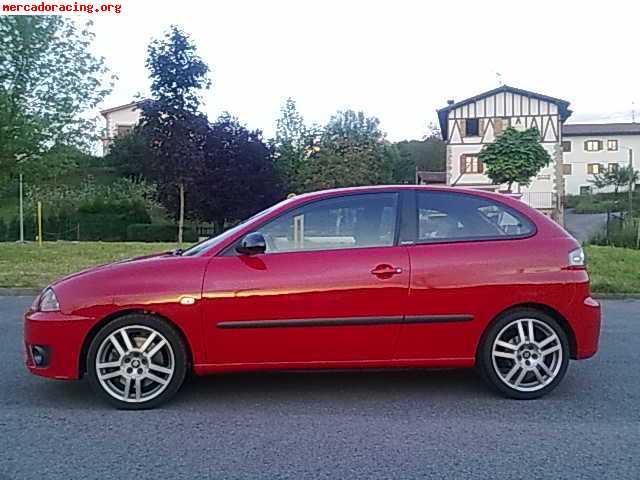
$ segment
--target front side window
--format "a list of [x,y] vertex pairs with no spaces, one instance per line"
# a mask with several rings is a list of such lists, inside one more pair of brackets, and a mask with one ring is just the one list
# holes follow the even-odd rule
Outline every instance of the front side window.
[[422,243],[452,241],[518,238],[532,235],[535,231],[535,227],[529,220],[514,210],[506,206],[488,199],[470,195],[447,192],[418,192],[418,242]]
[[567,153],[571,152],[572,148],[572,142],[570,141],[562,141],[562,151],[566,153]]
[[266,253],[341,249],[366,247],[389,246],[394,244],[396,225],[397,193],[375,193],[344,196],[319,201],[297,208],[256,229],[264,235],[267,245]]
[[607,149],[610,151],[617,151],[618,149],[618,141],[614,139],[607,141]]

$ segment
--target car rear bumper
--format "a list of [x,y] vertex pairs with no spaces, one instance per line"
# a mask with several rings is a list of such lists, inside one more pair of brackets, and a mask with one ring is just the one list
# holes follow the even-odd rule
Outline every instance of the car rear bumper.
[[575,359],[584,359],[592,357],[598,351],[601,323],[601,308],[599,303],[589,296],[578,306],[574,318],[573,327],[576,339],[576,346]]
[[59,312],[36,312],[28,311],[24,319],[24,333],[25,363],[28,370],[33,374],[45,377],[60,379],[78,379],[80,370],[79,363],[83,342],[93,323],[94,319],[72,315],[66,315]]

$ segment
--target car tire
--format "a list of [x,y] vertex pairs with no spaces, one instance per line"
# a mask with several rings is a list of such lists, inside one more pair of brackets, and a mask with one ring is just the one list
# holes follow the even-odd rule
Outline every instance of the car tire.
[[493,388],[506,397],[523,400],[539,398],[551,392],[561,381],[567,371],[570,355],[569,343],[565,331],[555,319],[543,311],[530,308],[523,308],[510,311],[497,318],[488,328],[483,336],[478,352],[477,365],[483,377]]
[[117,408],[129,410],[151,409],[163,404],[176,394],[185,380],[189,358],[184,341],[174,327],[164,320],[156,316],[145,314],[129,314],[108,323],[100,329],[92,340],[88,349],[86,360],[86,372],[91,386],[100,397]]

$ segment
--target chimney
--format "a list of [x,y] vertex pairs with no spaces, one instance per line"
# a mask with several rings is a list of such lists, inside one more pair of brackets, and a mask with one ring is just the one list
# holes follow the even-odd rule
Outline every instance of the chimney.
[[453,99],[449,99],[448,101],[447,99],[447,103],[449,106],[454,104],[455,103]]

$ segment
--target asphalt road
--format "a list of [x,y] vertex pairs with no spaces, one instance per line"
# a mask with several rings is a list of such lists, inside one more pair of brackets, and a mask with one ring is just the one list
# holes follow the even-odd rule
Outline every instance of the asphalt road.
[[549,478],[640,479],[640,301],[606,301],[601,352],[592,360],[572,363],[563,384],[545,399],[525,402],[502,399],[489,391],[473,371],[421,371],[226,375],[193,380],[163,409],[141,412],[121,412],[101,404],[92,394],[87,382],[65,382],[42,379],[29,375],[22,365],[20,315],[32,299],[0,296],[0,479],[108,479],[112,478],[223,479],[349,479],[477,478],[534,479]]

